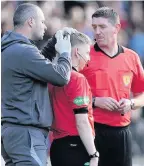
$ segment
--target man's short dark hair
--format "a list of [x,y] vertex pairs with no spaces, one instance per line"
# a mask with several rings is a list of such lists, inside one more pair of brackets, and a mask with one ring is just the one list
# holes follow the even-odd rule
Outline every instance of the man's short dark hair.
[[99,18],[97,17],[101,17],[109,19],[109,20],[113,25],[121,23],[120,22],[119,15],[118,14],[113,8],[105,7],[100,7],[102,8],[98,8],[94,14],[92,15],[92,19],[94,17]]
[[14,27],[16,27],[24,25],[25,21],[29,18],[31,17],[35,18],[37,15],[37,10],[39,7],[33,4],[29,3],[24,3],[20,5],[16,8],[13,18],[13,23]]

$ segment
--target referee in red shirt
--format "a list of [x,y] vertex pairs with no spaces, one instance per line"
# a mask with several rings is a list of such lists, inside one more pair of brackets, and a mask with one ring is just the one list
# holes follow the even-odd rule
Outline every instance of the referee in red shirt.
[[70,82],[66,86],[62,87],[55,87],[51,90],[52,104],[53,102],[54,117],[53,126],[52,124],[54,140],[51,146],[50,153],[50,157],[52,166],[86,166],[90,161],[90,166],[97,166],[98,162],[98,153],[96,150],[94,142],[94,123],[92,107],[92,96],[90,88],[88,83],[86,79],[82,74],[78,73],[79,69],[81,71],[90,59],[89,53],[90,51],[90,39],[85,35],[79,32],[72,34],[70,38],[72,47],[72,61],[73,69],[71,75]]
[[[99,162],[99,166],[132,166],[132,154],[131,133],[129,129],[131,111],[144,106],[144,71],[140,62],[138,55],[133,51],[129,49],[119,45],[117,41],[117,36],[121,26],[118,14],[115,10],[107,7],[103,7],[98,9],[92,16],[92,26],[94,30],[96,42],[91,48],[90,54],[91,58],[89,63],[87,68],[86,66],[82,72],[86,77],[91,87],[93,96],[94,118],[95,124],[94,122],[96,136],[95,143],[100,155]],[[130,98],[131,91],[133,94],[133,98]]]

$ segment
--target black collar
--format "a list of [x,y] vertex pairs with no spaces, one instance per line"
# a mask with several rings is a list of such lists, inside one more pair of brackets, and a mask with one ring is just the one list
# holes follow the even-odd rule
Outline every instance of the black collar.
[[95,51],[104,53],[104,54],[110,58],[113,58],[117,56],[121,53],[124,53],[124,50],[122,46],[118,45],[118,52],[115,54],[117,55],[115,55],[112,57],[111,57],[102,50],[100,48],[96,42],[94,46]]
[[77,72],[78,72],[73,66],[72,68],[73,70]]

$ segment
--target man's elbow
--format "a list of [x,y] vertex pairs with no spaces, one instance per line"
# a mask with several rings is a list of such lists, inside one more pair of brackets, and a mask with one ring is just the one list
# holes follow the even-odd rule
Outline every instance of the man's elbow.
[[58,82],[53,85],[61,87],[68,84],[70,80],[70,78],[65,79],[63,78],[56,81]]
[[58,83],[57,86],[61,87],[68,84],[69,81],[66,81],[65,79],[65,81]]
[[71,79],[64,79],[62,85],[63,86],[68,84],[70,80]]

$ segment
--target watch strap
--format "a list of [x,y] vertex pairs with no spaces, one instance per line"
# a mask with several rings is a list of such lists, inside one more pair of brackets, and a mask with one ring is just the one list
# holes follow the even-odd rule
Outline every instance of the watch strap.
[[89,156],[90,159],[97,157],[99,157],[99,154],[97,150],[94,154],[90,155]]
[[130,100],[131,104],[131,109],[133,110],[135,106],[135,104],[133,100],[133,99]]

